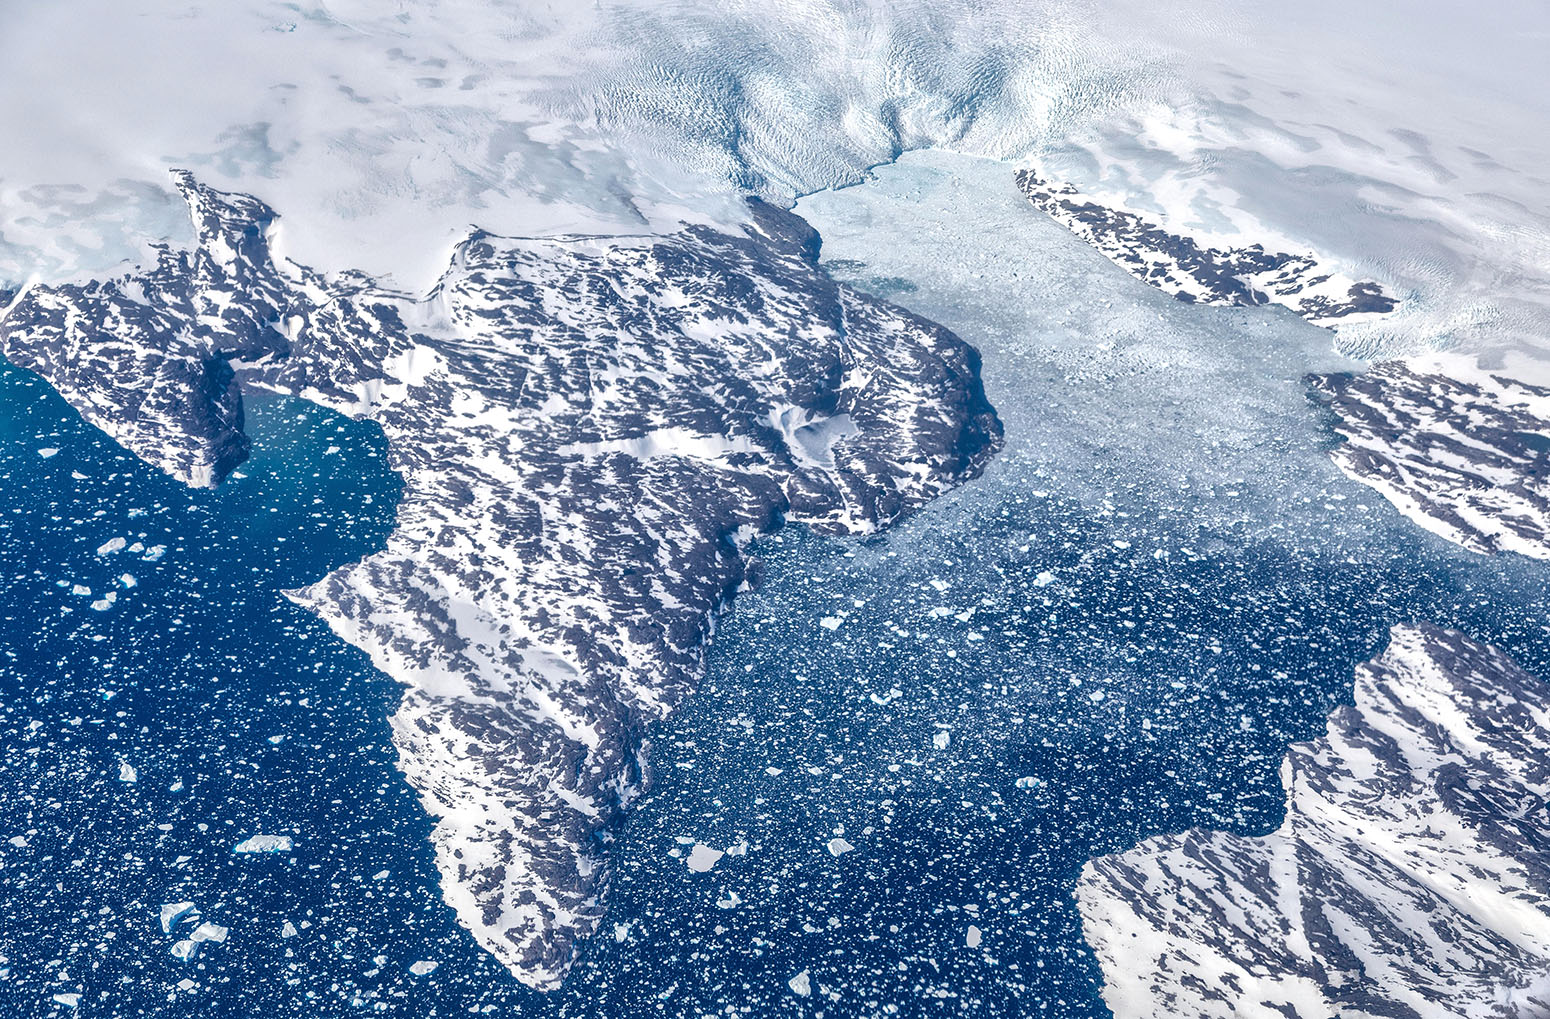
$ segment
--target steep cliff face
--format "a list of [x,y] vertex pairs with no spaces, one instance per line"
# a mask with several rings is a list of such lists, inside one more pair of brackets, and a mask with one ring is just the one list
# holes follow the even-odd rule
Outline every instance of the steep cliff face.
[[949,331],[833,281],[817,267],[818,236],[798,218],[757,203],[742,235],[689,227],[674,236],[526,239],[475,234],[459,246],[443,279],[423,298],[394,292],[359,274],[326,276],[273,255],[274,213],[251,198],[212,191],[185,175],[178,180],[198,233],[195,248],[161,251],[157,265],[100,283],[27,289],[0,320],[0,351],[51,381],[83,415],[142,457],[192,485],[214,485],[247,454],[239,388],[250,385],[295,394],[380,423],[404,486],[396,527],[383,550],[292,594],[406,686],[392,724],[402,769],[437,822],[433,833],[445,896],[482,945],[533,987],[556,987],[605,910],[610,832],[650,780],[643,727],[667,714],[696,684],[716,615],[746,578],[745,541],[790,519],[836,535],[869,533],[978,473],[999,444],[1000,426],[981,389],[977,354]]
[[1292,747],[1283,767],[1289,806],[1279,830],[1260,839],[1199,830],[1149,840],[1133,850],[1092,862],[1076,889],[1087,937],[1105,969],[1105,1000],[1118,1018],[1325,1019],[1331,1017],[1544,1019],[1550,1012],[1550,688],[1497,651],[1451,631],[1402,625],[1383,654],[1357,670],[1354,706],[1336,709],[1324,739]]

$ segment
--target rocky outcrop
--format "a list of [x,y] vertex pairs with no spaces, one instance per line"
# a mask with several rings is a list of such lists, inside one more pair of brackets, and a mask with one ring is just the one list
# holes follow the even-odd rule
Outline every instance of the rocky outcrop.
[[1283,767],[1288,809],[1280,829],[1260,839],[1202,830],[1150,839],[1135,849],[1089,863],[1076,890],[1087,938],[1104,968],[1104,999],[1118,1019],[1332,1019],[1544,1019],[1550,1011],[1550,688],[1497,651],[1453,632],[1422,626],[1395,627],[1388,650],[1356,671],[1355,704],[1335,710],[1324,739],[1291,747]]
[[533,987],[554,988],[605,911],[610,833],[650,780],[644,726],[665,716],[696,684],[716,615],[746,578],[745,542],[789,519],[835,534],[869,533],[978,473],[999,443],[1000,426],[980,387],[977,353],[942,327],[834,282],[817,267],[818,237],[801,219],[756,202],[742,234],[692,227],[670,236],[523,239],[476,234],[457,247],[450,268],[427,296],[398,294],[359,274],[327,276],[273,255],[274,213],[252,198],[216,192],[180,176],[199,239],[190,250],[163,249],[155,266],[104,282],[27,289],[0,319],[0,351],[46,378],[85,416],[139,455],[193,485],[216,484],[245,454],[240,389],[250,385],[298,395],[381,424],[404,487],[395,530],[381,551],[293,594],[406,687],[392,725],[403,771],[436,821],[433,837],[446,898],[482,945]]
[[1252,306],[1270,303],[1283,305],[1316,325],[1333,326],[1380,316],[1394,310],[1396,303],[1376,282],[1354,280],[1326,267],[1313,255],[1266,251],[1259,243],[1235,248],[1206,247],[1187,235],[1171,232],[1127,211],[1106,206],[1068,184],[1047,181],[1031,168],[1016,173],[1017,185],[1035,206],[1052,217],[1136,278],[1185,302],[1222,306]]
[[1346,440],[1331,453],[1336,465],[1352,479],[1374,488],[1419,525],[1466,548],[1483,553],[1512,551],[1537,558],[1550,558],[1550,390],[1477,369],[1454,375],[1416,370],[1400,362],[1388,362],[1357,375],[1339,374],[1309,377],[1311,388],[1336,416],[1335,431]]

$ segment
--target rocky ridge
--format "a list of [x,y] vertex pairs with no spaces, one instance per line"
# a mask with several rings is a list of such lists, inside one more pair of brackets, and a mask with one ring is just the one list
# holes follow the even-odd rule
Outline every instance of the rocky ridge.
[[1249,837],[1201,829],[1149,839],[1133,850],[1095,860],[1085,868],[1076,891],[1087,938],[1105,969],[1104,999],[1118,1019],[1445,1019],[1546,1019],[1550,1011],[1550,688],[1498,651],[1459,634],[1427,626],[1398,626],[1385,653],[1356,669],[1355,704],[1334,711],[1323,739],[1290,747],[1282,772],[1287,794],[1286,820],[1269,836]]

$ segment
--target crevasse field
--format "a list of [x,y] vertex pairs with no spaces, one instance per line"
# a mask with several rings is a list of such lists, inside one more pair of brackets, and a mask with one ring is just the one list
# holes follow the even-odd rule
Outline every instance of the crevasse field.
[[[608,840],[615,873],[604,920],[557,991],[531,990],[479,946],[444,899],[427,813],[401,773],[388,724],[402,687],[283,594],[384,547],[401,490],[381,428],[288,396],[247,396],[252,455],[218,489],[187,489],[92,428],[39,376],[3,365],[0,406],[0,1016],[1106,1016],[1099,970],[1072,893],[1088,860],[1196,826],[1255,836],[1283,823],[1286,746],[1317,736],[1397,622],[1453,627],[1550,676],[1544,563],[1518,555],[1479,556],[1431,532],[1331,462],[1336,423],[1305,379],[1404,355],[1417,365],[1476,365],[1543,382],[1550,320],[1550,98],[1540,62],[1550,23],[1540,4],[1507,2],[1479,12],[1437,6],[1196,4],[1177,17],[1136,4],[775,3],[547,5],[481,2],[82,3],[9,10],[0,63],[17,84],[0,112],[0,290],[100,278],[193,235],[166,173],[174,166],[278,209],[281,252],[328,273],[357,268],[423,292],[472,228],[523,236],[738,228],[746,193],[794,207],[821,235],[824,272],[946,327],[975,347],[1006,441],[981,475],[871,538],[839,538],[791,527],[751,541],[757,580],[716,624],[700,689],[646,736],[654,783]],[[1311,252],[1399,297],[1396,314],[1332,334],[1278,307],[1192,307],[1141,283],[1026,201],[1012,177],[1028,164],[1209,243]]]

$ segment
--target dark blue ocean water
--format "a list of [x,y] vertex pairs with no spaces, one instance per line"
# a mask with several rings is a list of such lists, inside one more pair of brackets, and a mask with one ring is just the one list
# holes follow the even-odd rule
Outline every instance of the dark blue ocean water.
[[[387,726],[397,687],[279,593],[377,548],[391,526],[398,481],[386,468],[381,433],[298,401],[269,398],[249,404],[255,455],[220,492],[190,492],[119,450],[32,376],[5,368],[0,383],[0,1019],[66,1013],[53,995],[79,993],[79,1016],[761,1016],[1103,1016],[1096,969],[1084,946],[1069,887],[1087,858],[1195,824],[1262,833],[1280,822],[1279,762],[1287,742],[1318,734],[1330,707],[1349,696],[1352,666],[1382,648],[1389,624],[1419,619],[1462,628],[1550,674],[1543,567],[1517,558],[1475,558],[1423,533],[1329,468],[1318,449],[1332,440],[1292,377],[1260,372],[1277,402],[1274,450],[1306,484],[1252,478],[1156,485],[1107,434],[1075,434],[1065,423],[1134,384],[1137,407],[1150,391],[1121,372],[1073,381],[1041,354],[1008,370],[1007,348],[986,360],[1009,425],[1009,449],[984,478],[882,538],[842,543],[792,531],[760,544],[767,583],[741,601],[717,637],[704,690],[653,737],[659,782],[614,849],[619,871],[609,920],[563,990],[547,997],[523,989],[475,947],[440,900],[424,814],[395,771]],[[934,298],[929,281],[835,236],[836,271],[917,304],[970,334],[979,320]],[[183,963],[158,922],[161,904],[187,900],[230,934]],[[253,835],[290,836],[291,852],[238,856],[233,847]],[[694,844],[729,852],[704,874],[685,865]],[[1283,328],[1262,315],[1225,323],[1246,338]]]

